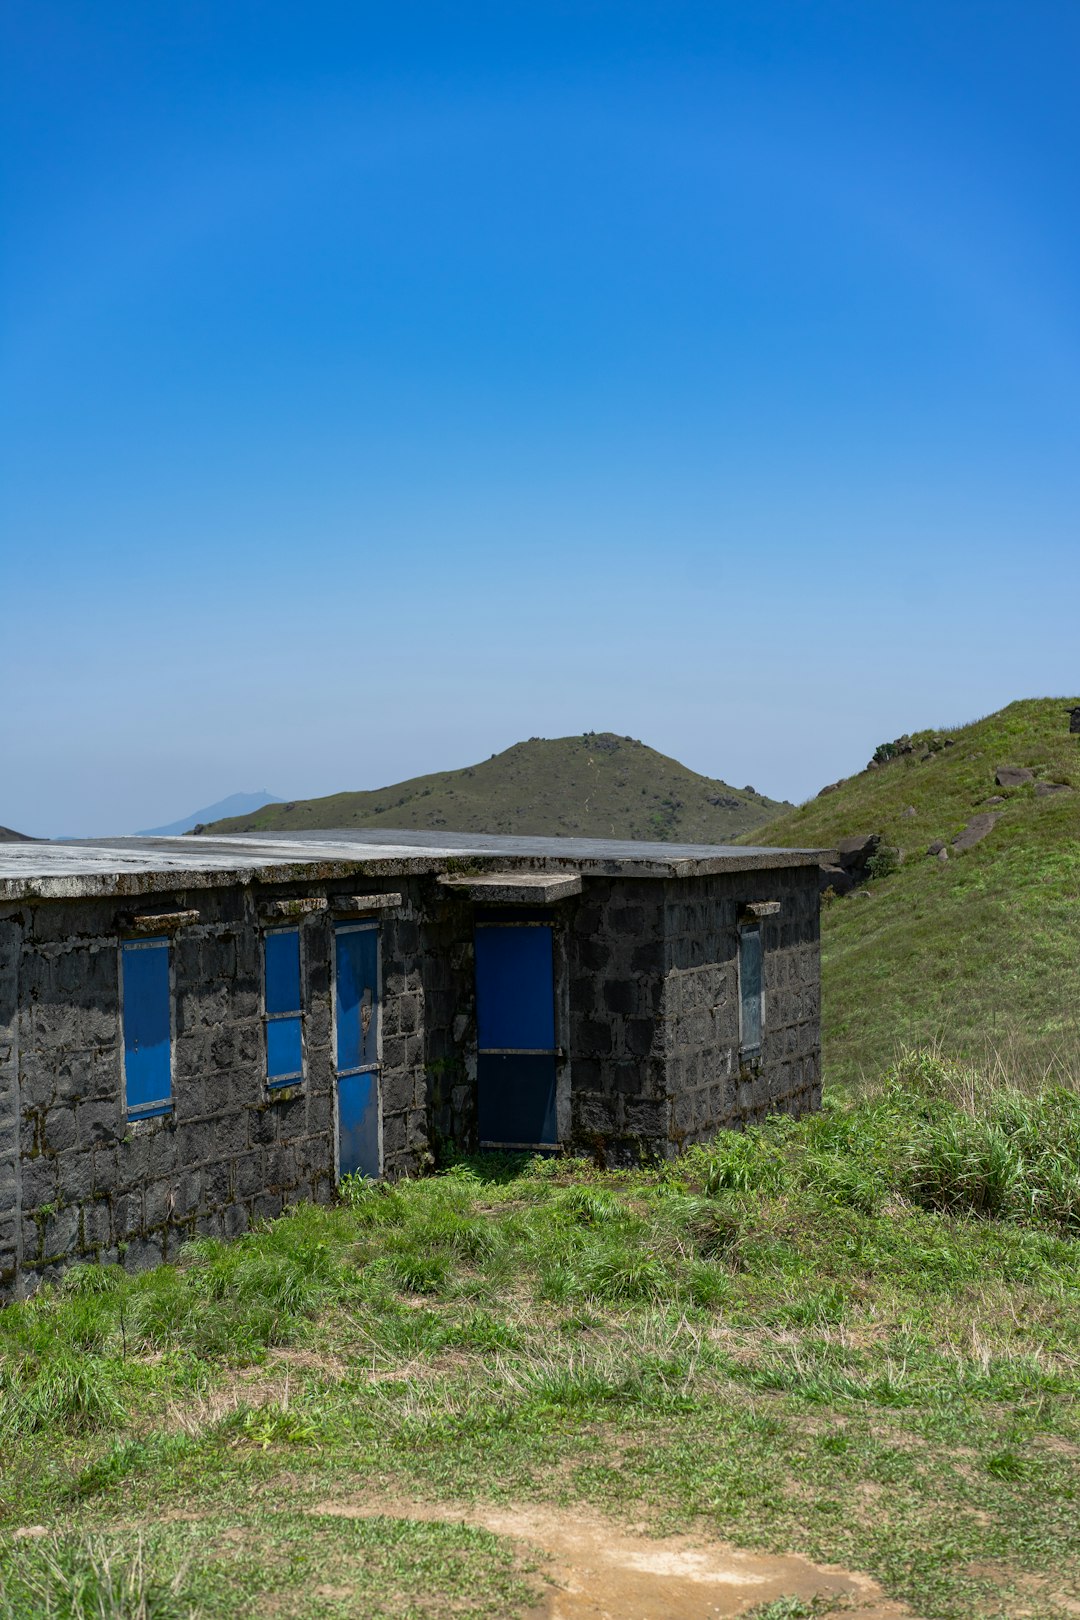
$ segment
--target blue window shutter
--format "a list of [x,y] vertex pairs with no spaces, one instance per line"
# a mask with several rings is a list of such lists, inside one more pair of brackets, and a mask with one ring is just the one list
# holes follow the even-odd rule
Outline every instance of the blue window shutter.
[[299,929],[294,928],[269,932],[264,937],[265,966],[265,1010],[268,1016],[299,1013],[301,1007]]
[[267,1019],[266,1030],[267,1056],[267,1076],[271,1082],[302,1078],[303,1068],[303,1050],[301,1018],[296,1016]]
[[294,1083],[303,1080],[303,1034],[301,1002],[300,940],[298,927],[268,931],[264,936],[264,995],[267,1081],[272,1086]]
[[124,1071],[126,1106],[130,1118],[168,1111],[172,1103],[172,1083],[170,957],[168,940],[161,939],[125,943],[122,948],[122,1010],[124,1041]]

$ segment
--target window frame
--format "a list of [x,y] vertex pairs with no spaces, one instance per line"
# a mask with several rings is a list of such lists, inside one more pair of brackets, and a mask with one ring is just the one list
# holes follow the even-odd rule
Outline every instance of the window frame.
[[[175,967],[171,937],[167,935],[154,935],[149,937],[123,938],[119,941],[119,1011],[122,1093],[122,1102],[126,1120],[130,1124],[171,1114],[175,1111],[175,1044],[176,1022]],[[124,963],[127,952],[164,949],[166,953],[167,977],[166,991],[168,1018],[168,1096],[133,1105],[128,1100],[128,1045],[127,986]]]
[[[264,1085],[269,1092],[304,1085],[307,1074],[307,1051],[304,1000],[304,958],[303,929],[296,923],[285,922],[279,926],[267,926],[261,930],[262,970],[260,988],[260,997],[263,1037],[263,1065]],[[298,1006],[294,1009],[272,1013],[267,1010],[267,941],[272,935],[295,934],[297,945],[297,990]],[[300,1069],[285,1075],[270,1076],[269,1024],[286,1020],[298,1020],[300,1035]]]
[[[765,959],[764,932],[760,921],[747,921],[739,923],[737,941],[737,975],[739,1022],[739,1045],[740,1057],[745,1060],[760,1058],[765,1032]],[[743,956],[744,940],[754,934],[758,941],[759,963],[758,1022],[758,1037],[756,1041],[748,1041],[745,1023],[746,999],[743,992],[744,960]]]

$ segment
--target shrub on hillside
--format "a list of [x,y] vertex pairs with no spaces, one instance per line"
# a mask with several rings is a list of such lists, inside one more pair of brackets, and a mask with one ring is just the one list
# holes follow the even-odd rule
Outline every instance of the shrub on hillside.
[[900,852],[897,848],[881,844],[870,858],[867,864],[867,874],[870,879],[877,880],[890,876],[899,870],[901,863]]

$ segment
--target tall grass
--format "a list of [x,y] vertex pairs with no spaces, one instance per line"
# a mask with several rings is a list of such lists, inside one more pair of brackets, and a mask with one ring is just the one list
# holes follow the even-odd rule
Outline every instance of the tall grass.
[[809,1193],[845,1204],[865,1214],[879,1213],[889,1198],[900,1198],[926,1210],[1032,1226],[1067,1235],[1080,1233],[1080,1093],[1071,1085],[1027,1083],[1023,1088],[1004,1078],[999,1057],[990,1068],[956,1062],[935,1049],[903,1050],[876,1087],[853,1104],[828,1100],[823,1114],[797,1124],[780,1115],[740,1135],[725,1135],[689,1154],[685,1165],[709,1193]]
[[194,1620],[196,1609],[182,1598],[186,1570],[182,1567],[167,1578],[154,1570],[140,1538],[129,1552],[119,1551],[100,1537],[84,1535],[58,1536],[16,1542],[6,1553],[0,1569],[0,1620]]
[[0,1438],[39,1434],[55,1426],[71,1433],[108,1426],[120,1420],[131,1397],[153,1380],[152,1360],[163,1355],[188,1361],[193,1369],[209,1357],[242,1364],[260,1359],[269,1347],[291,1343],[326,1303],[346,1296],[357,1271],[352,1259],[358,1231],[345,1210],[303,1206],[278,1221],[232,1242],[206,1241],[189,1244],[181,1261],[129,1277],[120,1267],[77,1267],[34,1299],[0,1310]]

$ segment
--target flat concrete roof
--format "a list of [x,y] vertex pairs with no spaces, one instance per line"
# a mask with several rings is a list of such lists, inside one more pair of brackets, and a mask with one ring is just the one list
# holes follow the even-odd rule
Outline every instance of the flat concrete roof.
[[242,834],[207,837],[124,837],[55,843],[3,844],[0,848],[0,902],[122,896],[253,883],[332,879],[359,875],[388,877],[457,871],[577,872],[584,876],[681,877],[815,865],[828,851],[567,838],[543,838],[366,829],[279,833],[268,839]]

